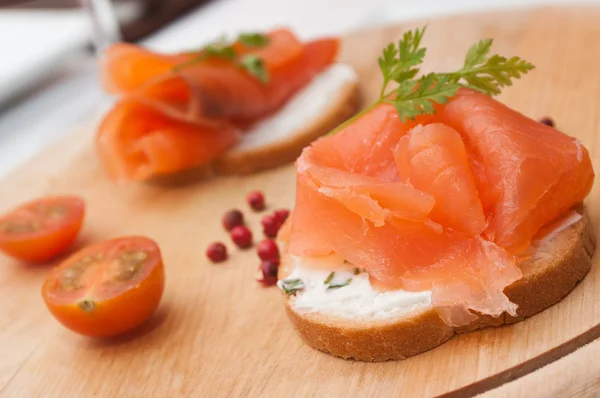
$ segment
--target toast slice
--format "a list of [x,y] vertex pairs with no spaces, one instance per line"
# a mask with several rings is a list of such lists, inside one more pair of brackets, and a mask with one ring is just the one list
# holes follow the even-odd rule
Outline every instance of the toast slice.
[[300,154],[303,148],[319,137],[327,133],[357,112],[360,104],[360,99],[357,75],[348,65],[334,64],[315,78],[310,84],[298,93],[276,114],[259,123],[246,133],[238,144],[226,152],[215,162],[214,167],[217,174],[229,175],[234,174],[246,174],[283,165],[294,161]]
[[[505,290],[506,295],[519,306],[517,318],[506,314],[496,318],[485,315],[468,325],[457,328],[445,324],[430,304],[417,306],[412,311],[387,317],[367,318],[334,316],[323,312],[307,312],[294,307],[295,296],[287,296],[286,301],[287,312],[298,332],[305,342],[312,347],[339,357],[364,361],[380,361],[404,359],[431,349],[449,340],[454,334],[468,332],[480,328],[518,322],[551,306],[566,296],[586,274],[590,270],[592,256],[596,245],[589,217],[582,209],[582,218],[542,243],[538,249],[548,254],[535,262],[529,261],[523,262],[520,266],[523,272],[523,278],[509,286]],[[283,269],[282,273],[291,271]]]

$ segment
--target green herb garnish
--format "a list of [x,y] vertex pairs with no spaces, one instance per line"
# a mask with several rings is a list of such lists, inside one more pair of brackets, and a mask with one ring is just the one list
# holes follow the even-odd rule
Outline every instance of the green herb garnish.
[[327,277],[324,282],[324,284],[326,284],[330,283],[334,276],[335,276],[335,272],[331,272]]
[[285,279],[284,280],[280,280],[277,284],[280,289],[281,289],[288,295],[295,293],[296,291],[304,289],[305,285],[301,279]]
[[492,39],[483,39],[470,48],[465,58],[464,66],[458,71],[452,74],[446,74],[454,81],[464,80],[466,84],[462,85],[470,88],[481,91],[489,95],[495,95],[500,94],[502,87],[512,85],[512,78],[517,79],[534,68],[532,64],[515,56],[508,58],[499,55],[495,55],[488,57],[493,41]]
[[383,51],[383,55],[378,58],[379,67],[382,72],[384,81],[380,93],[380,98],[387,98],[385,90],[390,82],[394,81],[400,84],[405,81],[414,78],[420,70],[413,67],[422,64],[426,52],[426,48],[420,48],[420,43],[425,31],[425,27],[420,30],[416,29],[414,33],[411,31],[406,32],[396,48],[395,43],[390,43]]
[[256,33],[243,33],[238,36],[238,41],[244,45],[248,47],[263,47],[269,44],[270,38],[264,34]]
[[[513,79],[517,79],[534,68],[532,64],[518,57],[507,58],[499,55],[489,55],[493,39],[483,39],[469,48],[462,68],[452,73],[430,73],[417,77],[427,49],[421,46],[421,41],[426,30],[426,27],[413,31],[406,32],[397,44],[391,43],[383,49],[383,54],[377,59],[383,76],[383,83],[378,100],[370,106],[329,133],[334,134],[345,126],[351,123],[358,117],[383,102],[393,104],[403,122],[422,114],[431,114],[435,112],[434,103],[445,104],[462,86],[490,95],[498,95],[503,87],[512,85]],[[394,88],[388,88],[393,84]]]
[[332,282],[328,284],[327,289],[327,290],[332,289],[340,288],[346,286],[350,284],[352,280],[352,278],[348,278],[347,280],[340,282]]
[[206,47],[200,57],[203,57],[200,59],[206,59],[212,57],[220,58],[227,60],[234,60],[237,55],[235,50],[233,47],[220,43],[210,45]]
[[267,83],[269,79],[268,71],[266,69],[263,58],[253,54],[248,54],[243,57],[239,63],[242,69],[246,70],[249,74],[253,76],[263,83]]
[[221,40],[208,45],[199,52],[195,52],[192,54],[197,54],[195,57],[174,66],[172,70],[174,72],[178,72],[187,67],[192,66],[200,62],[210,58],[219,58],[224,60],[233,61],[237,58],[237,54],[234,48],[223,41]]
[[[485,39],[472,46],[468,51],[462,68],[457,71],[449,73],[431,73],[415,78],[419,71],[418,65],[422,63],[427,50],[421,46],[421,40],[427,27],[419,29],[405,33],[397,46],[392,43],[384,49],[383,54],[378,60],[384,79],[379,101],[385,101],[395,106],[402,121],[412,119],[421,114],[430,114],[435,112],[433,103],[445,104],[453,96],[459,88],[465,87],[480,91],[488,95],[496,95],[501,92],[501,88],[512,84],[512,79],[517,79],[534,68],[532,64],[517,57],[508,58],[498,55],[489,56],[493,39]],[[392,81],[397,83],[397,87],[387,91],[387,87]]]
[[[254,54],[248,54],[240,57],[233,44],[228,42],[225,38],[221,38],[198,51],[193,52],[196,56],[186,61],[176,65],[172,68],[173,72],[178,72],[187,67],[192,66],[210,58],[217,58],[232,62],[247,72],[261,82],[266,84],[269,80],[269,75],[262,58]],[[269,37],[258,33],[245,33],[238,36],[237,41],[248,47],[258,48],[268,45],[269,41]]]

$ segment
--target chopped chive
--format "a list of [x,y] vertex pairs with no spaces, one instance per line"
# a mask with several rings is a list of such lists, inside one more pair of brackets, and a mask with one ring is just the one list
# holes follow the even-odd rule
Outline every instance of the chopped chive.
[[296,291],[304,289],[305,285],[301,279],[286,279],[278,281],[277,286],[281,289],[288,295],[295,293]]
[[342,282],[333,282],[328,285],[327,289],[334,289],[344,287],[350,284],[352,280],[352,278],[348,278],[348,279]]
[[330,283],[334,276],[335,276],[335,272],[331,272],[327,277],[324,282],[324,284],[326,284]]

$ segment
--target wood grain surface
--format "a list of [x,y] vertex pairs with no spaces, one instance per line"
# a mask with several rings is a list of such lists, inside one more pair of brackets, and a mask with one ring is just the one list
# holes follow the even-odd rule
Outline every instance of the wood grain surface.
[[[528,373],[572,351],[600,335],[600,272],[598,264],[567,298],[555,306],[519,324],[461,335],[433,350],[404,361],[371,364],[341,360],[308,348],[297,336],[285,316],[282,297],[276,288],[263,289],[254,281],[257,258],[253,251],[233,251],[229,262],[214,266],[204,259],[204,248],[209,241],[228,238],[220,226],[220,214],[232,207],[245,208],[244,194],[255,188],[265,191],[270,208],[291,207],[294,195],[294,170],[293,165],[243,178],[221,178],[188,185],[168,186],[135,184],[118,185],[109,180],[100,167],[92,147],[93,128],[85,128],[49,150],[1,182],[0,211],[6,210],[26,199],[50,193],[70,193],[82,195],[88,203],[88,217],[77,246],[128,234],[146,234],[160,243],[166,264],[167,284],[162,304],[152,320],[138,331],[113,340],[97,341],[77,336],[58,325],[45,310],[39,292],[48,267],[25,266],[1,256],[0,260],[0,397],[245,397],[268,396],[278,397],[431,396],[469,396],[488,390]],[[581,139],[590,151],[597,171],[599,154],[600,62],[600,9],[544,9],[463,16],[431,21],[425,40],[429,48],[427,68],[446,69],[460,65],[469,45],[482,37],[493,37],[496,52],[522,55],[539,67],[501,97],[506,103],[534,118],[551,114],[561,129]],[[358,69],[367,101],[375,95],[381,82],[375,59],[383,46],[417,24],[380,28],[346,37],[342,57]],[[596,186],[587,201],[594,226],[599,226],[599,194]],[[251,227],[258,236],[260,215],[246,211]],[[577,360],[572,366],[587,367]]]
[[562,358],[523,377],[480,395],[478,398],[514,398],[547,397],[576,398],[598,397],[600,389],[600,362],[598,358],[600,354],[600,339],[595,341]]

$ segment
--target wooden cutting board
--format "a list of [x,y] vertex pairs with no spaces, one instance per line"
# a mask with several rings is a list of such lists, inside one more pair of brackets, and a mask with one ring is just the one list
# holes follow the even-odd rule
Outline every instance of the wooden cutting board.
[[[294,195],[294,167],[290,166],[243,178],[220,178],[182,186],[116,185],[102,172],[92,147],[93,128],[85,128],[39,156],[1,183],[0,212],[26,199],[51,193],[81,194],[88,203],[88,217],[77,247],[118,235],[145,234],[155,239],[163,249],[168,284],[159,311],[140,331],[109,341],[90,340],[63,329],[48,314],[40,297],[40,288],[49,267],[25,266],[5,257],[0,257],[0,397],[188,397],[395,396],[470,395],[487,390],[537,369],[600,335],[600,269],[596,263],[586,278],[563,302],[521,323],[459,336],[442,346],[404,361],[371,364],[341,360],[308,348],[295,333],[285,315],[281,293],[275,288],[263,289],[254,281],[257,258],[254,251],[232,251],[231,260],[222,265],[211,265],[204,257],[204,248],[210,240],[228,240],[219,223],[223,211],[236,207],[245,209],[244,195],[253,188],[265,191],[270,209],[292,206]],[[539,67],[503,95],[502,100],[534,118],[550,114],[557,122],[559,128],[581,139],[590,150],[598,171],[600,108],[600,9],[543,9],[462,16],[430,22],[425,41],[428,46],[428,68],[443,69],[459,66],[469,45],[482,37],[494,37],[494,50],[503,54],[519,54]],[[344,41],[343,58],[359,70],[366,99],[373,98],[381,83],[375,59],[383,46],[417,24],[380,28],[347,36]],[[596,187],[587,201],[593,222],[598,227],[600,198]],[[260,214],[246,212],[252,228],[258,236]]]

